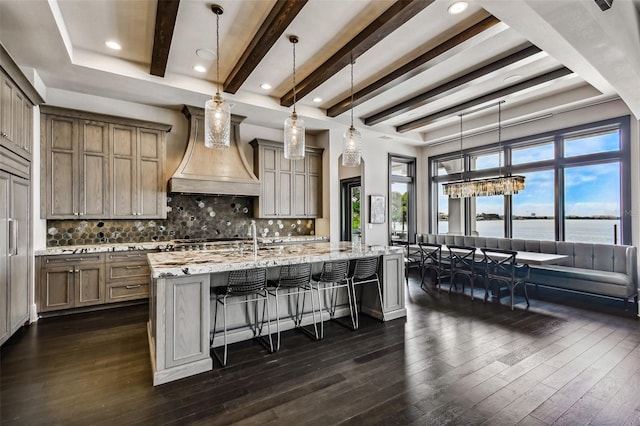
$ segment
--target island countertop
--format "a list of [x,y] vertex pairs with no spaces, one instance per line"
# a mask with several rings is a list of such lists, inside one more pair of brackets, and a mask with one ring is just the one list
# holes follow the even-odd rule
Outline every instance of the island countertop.
[[182,276],[211,273],[258,267],[271,267],[289,264],[304,263],[312,263],[332,260],[351,259],[389,254],[402,252],[403,247],[391,247],[376,245],[362,245],[349,242],[329,243],[320,243],[259,247],[256,260],[251,249],[219,249],[181,252],[164,252],[147,254],[153,278]]

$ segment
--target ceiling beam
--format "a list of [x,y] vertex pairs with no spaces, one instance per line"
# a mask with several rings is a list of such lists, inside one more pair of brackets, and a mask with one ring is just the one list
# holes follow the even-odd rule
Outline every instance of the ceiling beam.
[[389,119],[405,113],[434,101],[441,95],[454,89],[461,89],[464,85],[482,78],[496,71],[506,68],[510,66],[521,65],[523,61],[532,61],[536,56],[547,55],[535,46],[530,46],[519,51],[470,72],[462,76],[447,82],[439,86],[415,96],[407,100],[392,106],[380,112],[367,117],[364,120],[365,125],[373,125],[378,124]]
[[150,74],[157,76],[164,77],[177,15],[180,0],[158,0],[157,7],[153,48],[150,70]]
[[[434,0],[399,0],[393,4],[370,24],[309,75],[295,87],[297,99],[301,99],[351,63],[352,58],[355,59],[375,45],[401,26],[421,11],[434,2]],[[293,104],[293,88],[280,99],[280,105],[288,107]]]
[[260,27],[225,81],[223,87],[224,92],[235,94],[264,57],[273,46],[293,20],[306,4],[308,0],[278,0],[271,10],[269,14]]
[[418,129],[432,123],[441,118],[456,114],[467,109],[489,102],[498,100],[503,97],[532,88],[539,85],[558,79],[573,73],[571,70],[565,67],[561,68],[490,93],[446,109],[420,118],[396,127],[396,132],[403,133]]
[[[353,107],[365,102],[377,96],[399,84],[417,75],[426,71],[430,66],[429,62],[450,50],[459,46],[463,43],[482,33],[485,39],[509,27],[505,25],[497,26],[500,22],[497,18],[490,16],[457,34],[440,44],[360,90],[353,94]],[[351,97],[347,97],[327,109],[327,116],[331,117],[335,117],[349,110],[352,106]]]

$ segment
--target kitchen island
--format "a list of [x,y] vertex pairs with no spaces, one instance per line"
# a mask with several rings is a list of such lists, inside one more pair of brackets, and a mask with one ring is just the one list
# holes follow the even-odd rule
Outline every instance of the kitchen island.
[[[379,273],[382,286],[382,306],[379,304],[376,288],[365,286],[362,297],[362,312],[386,321],[406,316],[404,297],[404,272],[402,247],[371,246],[341,242],[262,247],[255,252],[246,244],[220,249],[179,252],[164,252],[148,254],[152,282],[149,312],[148,333],[153,374],[153,384],[157,385],[211,370],[213,366],[210,350],[210,339],[212,328],[210,286],[224,285],[228,271],[260,267],[267,267],[269,277],[277,277],[280,265],[311,262],[314,273],[320,270],[324,261],[380,256]],[[239,310],[230,314],[233,333],[230,342],[250,339],[253,335],[242,319],[245,312]],[[344,297],[345,306],[337,310],[336,316],[348,315],[349,310]],[[284,325],[283,329],[294,327],[291,322]],[[329,319],[325,311],[322,319]],[[310,321],[310,310],[306,323]]]

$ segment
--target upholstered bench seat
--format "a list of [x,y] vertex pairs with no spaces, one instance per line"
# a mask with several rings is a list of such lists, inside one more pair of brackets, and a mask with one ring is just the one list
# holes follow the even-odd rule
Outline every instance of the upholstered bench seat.
[[530,282],[537,284],[554,287],[558,287],[571,290],[584,292],[625,299],[633,295],[629,293],[634,284],[632,277],[622,273],[554,265],[530,265]]
[[628,300],[638,294],[637,261],[637,250],[635,246],[589,243],[564,242],[453,235],[433,234],[418,234],[418,241],[441,244],[473,246],[479,248],[496,248],[500,249],[565,255],[565,258],[558,260],[555,264],[531,265],[529,283],[534,284]]

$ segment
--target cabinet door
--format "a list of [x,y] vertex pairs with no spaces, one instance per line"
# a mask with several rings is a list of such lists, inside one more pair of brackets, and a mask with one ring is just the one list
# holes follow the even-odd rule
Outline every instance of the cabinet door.
[[270,147],[263,147],[261,150],[262,174],[261,178],[262,190],[261,196],[259,201],[260,205],[260,217],[275,217],[277,214],[277,206],[278,200],[277,191],[279,175],[278,172],[278,164],[280,153],[278,149]]
[[62,309],[73,308],[75,303],[74,290],[75,269],[73,265],[66,265],[62,266],[46,267],[41,268],[39,307],[39,312],[43,312]]
[[166,218],[166,194],[164,176],[163,145],[161,132],[145,129],[139,129],[138,136],[138,163],[137,194],[138,204],[137,215],[146,218]]
[[25,145],[23,127],[23,117],[24,111],[23,106],[26,101],[25,97],[18,89],[14,87],[12,93],[12,102],[13,106],[12,115],[12,141],[16,147],[25,150]]
[[110,192],[112,203],[111,218],[130,218],[137,214],[136,181],[136,160],[137,130],[135,127],[116,125],[111,125],[112,154],[111,157],[111,174],[112,172]]
[[0,342],[9,336],[9,318],[8,281],[9,277],[8,272],[9,232],[8,233],[9,206],[10,176],[6,173],[0,171]]
[[9,280],[10,314],[10,329],[14,330],[26,322],[29,316],[29,291],[31,258],[30,251],[30,181],[12,175],[10,192],[11,196],[11,225],[9,229],[15,234],[12,251],[9,255],[9,266],[10,276]]
[[79,216],[90,218],[102,219],[107,218],[109,213],[108,202],[108,184],[109,180],[108,173],[108,124],[99,122],[83,120],[79,122],[79,146]]
[[32,153],[33,148],[33,108],[30,102],[25,98],[22,106],[23,108],[22,120],[23,142],[23,146],[26,152]]
[[76,277],[75,284],[76,288],[75,295],[75,307],[101,304],[105,302],[105,272],[104,264],[95,265],[76,265],[74,273]]
[[293,217],[293,184],[294,180],[293,171],[293,162],[285,158],[283,149],[278,149],[279,159],[279,178],[278,180],[279,186],[276,190],[277,198],[277,213],[278,217]]
[[0,75],[0,133],[1,137],[7,141],[13,142],[13,95],[14,87],[10,80],[2,75]]
[[322,217],[322,155],[315,153],[308,153],[308,176],[306,196],[307,197],[306,204],[307,207],[306,212],[309,217]]
[[45,126],[44,133],[45,140],[43,156],[47,156],[47,173],[46,177],[47,209],[45,217],[49,219],[59,219],[76,218],[79,214],[77,195],[78,182],[77,157],[77,142],[78,125],[76,120],[63,117],[47,116],[44,122]]

